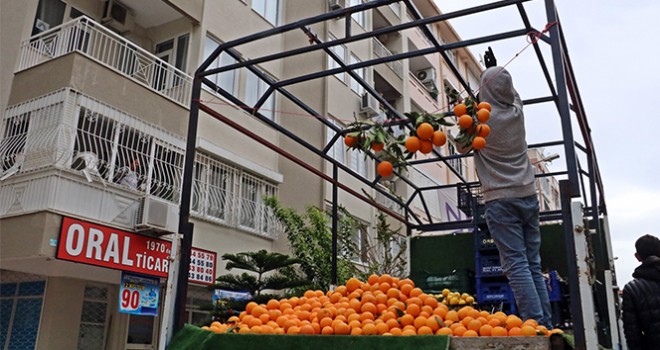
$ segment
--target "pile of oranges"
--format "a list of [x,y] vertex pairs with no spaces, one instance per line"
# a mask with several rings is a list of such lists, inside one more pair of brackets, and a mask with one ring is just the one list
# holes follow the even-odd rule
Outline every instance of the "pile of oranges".
[[483,149],[486,145],[486,138],[490,133],[490,127],[485,123],[490,119],[491,105],[487,102],[481,102],[469,108],[463,103],[455,105],[453,111],[457,119],[458,126],[462,129],[460,133],[471,136],[467,139],[471,140],[471,145],[473,149],[478,150]]
[[502,312],[489,313],[470,306],[453,309],[416,287],[411,279],[400,279],[384,274],[369,276],[367,283],[351,277],[345,284],[325,293],[319,290],[307,290],[303,296],[269,300],[266,304],[248,303],[245,311],[229,319],[227,323],[214,322],[209,326],[201,327],[212,332],[221,333],[350,335],[380,335],[403,336],[416,335],[487,336],[526,336],[547,335],[552,333],[532,320],[524,321],[514,315],[507,315]]

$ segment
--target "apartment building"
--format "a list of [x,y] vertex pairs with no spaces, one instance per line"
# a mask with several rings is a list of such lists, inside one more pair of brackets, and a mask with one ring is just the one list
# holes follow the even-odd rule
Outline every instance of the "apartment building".
[[[218,44],[363,1],[291,0],[121,0],[0,0],[1,25],[0,128],[0,347],[30,349],[157,349],[163,303],[162,289],[157,299],[155,316],[119,312],[123,302],[130,304],[122,293],[122,276],[126,273],[150,276],[162,287],[167,276],[172,235],[177,229],[193,72]],[[212,300],[207,285],[225,271],[221,254],[261,250],[288,252],[286,237],[262,201],[263,195],[277,195],[285,206],[301,210],[310,205],[325,207],[333,205],[331,184],[205,113],[200,112],[190,213],[194,224],[193,255],[188,291],[189,323],[207,317],[198,307]],[[460,91],[457,77],[438,53],[359,69],[356,73],[400,112],[418,111],[439,112],[448,110],[443,88],[450,84]],[[290,91],[330,122],[343,127],[355,119],[384,118],[361,84],[345,72],[291,87]],[[321,171],[332,173],[331,163],[304,149],[213,90],[202,90],[203,103]],[[347,64],[431,46],[420,27],[331,48]],[[345,20],[351,20],[351,35],[410,21],[416,15],[398,2],[311,27],[322,42],[347,36]],[[265,100],[259,113],[298,135],[306,135],[313,145],[322,149],[336,133],[312,116],[303,113],[279,93]],[[476,178],[471,162],[458,158],[443,164],[425,163],[408,170],[413,182],[432,186]],[[340,66],[338,62],[320,52],[259,65],[259,70],[275,81]],[[248,106],[254,105],[268,89],[268,82],[244,68],[207,77]],[[249,58],[301,47],[308,37],[298,32],[272,36],[266,41],[240,47],[240,56]],[[374,160],[357,152],[348,152],[340,140],[329,150],[333,158],[366,179],[376,178]],[[412,201],[412,210],[431,213],[436,220],[458,220],[454,193],[439,191],[431,202]],[[464,78],[475,86],[481,69],[476,59],[463,48],[447,53]],[[375,220],[376,208],[340,190],[338,202],[369,227]],[[338,180],[357,191],[364,191],[392,210],[403,210],[356,178],[341,171]],[[427,27],[440,42],[457,41],[458,36],[446,22]],[[441,13],[431,0],[413,1],[422,17]],[[382,184],[403,197],[413,189],[395,178]],[[236,62],[236,58],[224,52],[210,67],[220,67]],[[357,242],[369,239],[375,232],[355,232]],[[456,152],[446,145],[437,151],[448,156]]]

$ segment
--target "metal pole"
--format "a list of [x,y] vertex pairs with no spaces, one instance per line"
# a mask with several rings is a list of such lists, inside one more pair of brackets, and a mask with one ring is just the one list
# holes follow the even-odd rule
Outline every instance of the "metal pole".
[[161,329],[158,344],[158,350],[164,350],[171,340],[176,328],[174,319],[175,309],[172,301],[176,299],[178,274],[179,274],[179,268],[181,240],[180,234],[176,233],[173,235],[170,256],[170,262],[164,298],[163,313],[161,317]]
[[[566,85],[566,80],[564,66],[564,54],[559,35],[559,24],[550,27],[549,31],[557,90],[558,102],[558,109],[560,116],[562,127],[562,133],[564,141],[564,147],[569,183],[570,181],[569,194],[572,197],[579,196],[579,183],[573,133]],[[553,0],[546,0],[545,4],[548,23],[554,23],[558,21],[555,5]]]
[[337,271],[338,240],[338,212],[337,208],[338,198],[338,188],[337,184],[338,180],[338,169],[337,165],[333,164],[333,179],[334,181],[332,185],[332,200],[333,204],[332,211],[332,254],[331,277],[331,282],[333,290],[338,284]]
[[192,193],[193,172],[199,114],[199,102],[201,94],[201,78],[196,74],[193,82],[191,102],[184,164],[182,186],[179,219],[179,232],[184,235],[181,244],[181,250],[176,290],[174,322],[174,330],[177,331],[184,327],[186,320],[186,305],[187,299],[188,277],[190,266],[190,256],[192,247],[193,233],[193,224],[189,222],[190,216],[190,205]]

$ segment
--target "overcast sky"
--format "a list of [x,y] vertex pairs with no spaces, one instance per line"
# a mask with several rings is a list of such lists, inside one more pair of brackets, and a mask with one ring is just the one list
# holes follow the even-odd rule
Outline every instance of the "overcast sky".
[[[658,162],[659,151],[660,109],[653,104],[660,89],[659,67],[651,63],[659,61],[657,16],[660,12],[660,2],[656,0],[619,1],[601,0],[555,0],[579,88],[589,123],[603,180],[612,244],[616,259],[617,282],[621,288],[631,279],[632,270],[639,264],[634,257],[634,242],[639,236],[648,233],[658,236],[660,233],[655,222],[656,215],[660,216],[660,182],[656,179],[660,166]],[[528,44],[523,37],[490,43],[500,66],[513,59],[506,68],[512,73],[515,85],[523,99],[546,96],[548,92],[535,55],[531,47],[515,58],[516,54]],[[514,6],[506,9],[495,10],[450,21],[463,40],[523,28],[521,18]],[[561,134],[558,114],[554,106],[525,108],[528,144],[559,140]],[[533,27],[542,30],[547,22],[545,15],[545,1],[537,0],[525,3],[525,7],[531,18]],[[440,9],[446,13],[491,2],[479,0],[436,0]],[[550,165],[553,170],[565,170],[565,156]],[[488,45],[470,48],[478,58]],[[553,75],[551,56],[546,50],[547,63]],[[562,149],[550,150],[545,153],[563,153]],[[577,134],[575,140],[582,141]]]

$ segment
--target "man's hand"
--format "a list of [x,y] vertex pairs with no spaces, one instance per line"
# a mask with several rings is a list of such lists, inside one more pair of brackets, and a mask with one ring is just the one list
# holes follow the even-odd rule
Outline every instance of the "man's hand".
[[487,69],[488,68],[496,66],[497,66],[497,62],[491,47],[489,46],[487,51],[485,51],[484,58],[484,63]]

